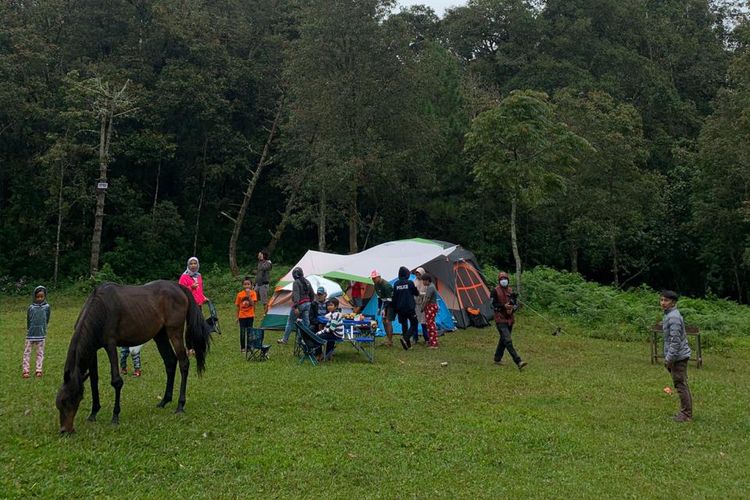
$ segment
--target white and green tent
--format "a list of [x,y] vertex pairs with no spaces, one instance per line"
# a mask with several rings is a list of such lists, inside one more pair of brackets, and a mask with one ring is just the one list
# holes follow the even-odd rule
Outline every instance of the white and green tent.
[[[294,267],[300,267],[306,276],[316,275],[331,279],[355,281],[368,284],[366,298],[373,294],[371,274],[374,269],[385,279],[389,281],[397,277],[399,267],[404,266],[411,270],[422,267],[434,277],[438,291],[455,319],[456,325],[461,328],[469,326],[468,309],[477,310],[487,319],[492,318],[492,312],[489,289],[472,253],[455,244],[434,240],[415,238],[384,243],[352,255],[341,255],[309,250]],[[291,270],[282,277],[270,302],[268,313],[261,326],[265,328],[283,328],[289,311],[289,304],[281,310],[285,298],[284,287],[292,282]]]

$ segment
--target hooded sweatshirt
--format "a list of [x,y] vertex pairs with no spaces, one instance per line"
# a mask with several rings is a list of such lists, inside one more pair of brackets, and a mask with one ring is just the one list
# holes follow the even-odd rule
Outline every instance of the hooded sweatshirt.
[[414,312],[416,304],[414,298],[420,294],[413,282],[409,278],[410,272],[408,268],[401,266],[398,273],[399,279],[393,284],[393,305],[396,312]]
[[314,300],[314,295],[312,285],[304,276],[304,274],[301,268],[294,268],[292,272],[293,279],[294,277],[292,299],[293,305],[296,307],[300,305]]
[[27,311],[27,340],[32,341],[41,341],[45,340],[47,332],[47,327],[50,317],[51,309],[46,300],[46,287],[39,286],[34,289],[34,298],[39,291],[45,292],[45,299],[40,303],[33,302],[29,307]]

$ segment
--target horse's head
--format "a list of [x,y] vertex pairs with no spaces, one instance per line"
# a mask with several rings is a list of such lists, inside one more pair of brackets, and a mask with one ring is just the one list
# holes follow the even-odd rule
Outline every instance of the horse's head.
[[81,378],[80,370],[76,367],[70,369],[66,367],[64,374],[64,381],[58,392],[56,399],[56,405],[60,414],[60,434],[69,434],[74,432],[74,419],[83,397],[83,384]]

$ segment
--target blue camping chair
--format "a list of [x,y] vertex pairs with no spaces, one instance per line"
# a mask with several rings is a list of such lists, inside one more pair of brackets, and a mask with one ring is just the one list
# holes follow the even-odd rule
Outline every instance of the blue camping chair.
[[299,363],[302,364],[308,358],[313,366],[318,365],[316,354],[318,350],[328,342],[316,334],[300,320],[296,321],[297,337],[296,345],[299,346],[300,352]]
[[245,334],[246,360],[263,361],[269,359],[269,351],[272,346],[263,344],[264,338],[264,330],[257,328],[247,328]]

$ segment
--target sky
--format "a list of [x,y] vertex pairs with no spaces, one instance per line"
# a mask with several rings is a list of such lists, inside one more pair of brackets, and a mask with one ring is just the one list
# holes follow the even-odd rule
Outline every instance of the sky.
[[399,0],[399,4],[403,6],[408,6],[418,4],[426,5],[430,7],[435,11],[437,15],[442,17],[444,13],[445,9],[452,7],[466,4],[466,0]]

